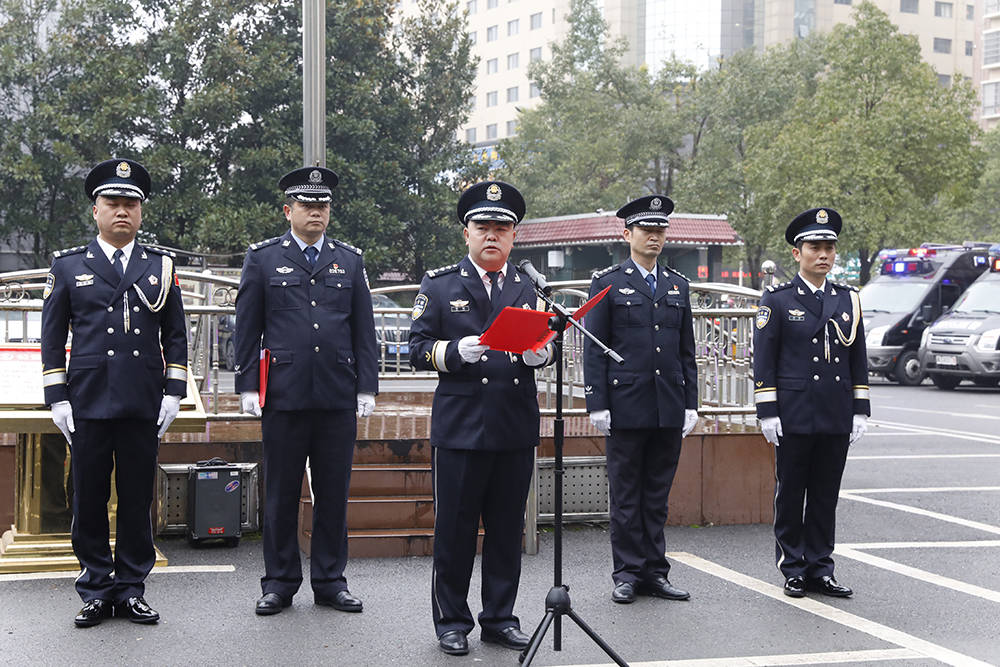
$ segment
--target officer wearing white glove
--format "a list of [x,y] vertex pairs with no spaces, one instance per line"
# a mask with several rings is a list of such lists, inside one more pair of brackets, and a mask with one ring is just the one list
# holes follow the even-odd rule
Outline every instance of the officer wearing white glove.
[[760,420],[761,430],[766,440],[770,443],[779,446],[779,437],[783,435],[781,422],[779,417],[766,417]]
[[75,430],[71,405],[69,401],[65,400],[51,404],[51,413],[53,421],[65,437],[68,443],[72,444],[72,439],[71,435]]
[[549,359],[549,347],[547,346],[540,352],[536,352],[529,348],[523,351],[522,356],[524,363],[530,367],[541,367],[548,363]]
[[163,436],[179,413],[181,397],[175,395],[165,394],[162,399],[158,417],[157,424],[160,427],[158,431],[158,438],[162,438]]
[[599,432],[606,436],[610,436],[611,420],[610,410],[604,409],[606,410],[600,410],[589,413],[589,417],[592,424]]
[[685,409],[684,424],[682,428],[682,438],[687,437],[695,427],[698,421],[698,414],[697,410],[689,409]]
[[855,414],[853,417],[852,431],[849,444],[852,445],[862,437],[864,436],[867,430],[867,415],[861,414]]
[[241,412],[259,417],[262,415],[259,399],[259,392],[255,391],[245,391],[240,394],[241,402]]
[[488,346],[481,344],[479,340],[479,336],[467,336],[460,339],[458,345],[458,350],[460,355],[464,362],[470,364],[479,362],[484,352],[488,350]]
[[360,418],[364,418],[368,417],[373,413],[375,406],[375,395],[368,393],[357,393],[357,416]]

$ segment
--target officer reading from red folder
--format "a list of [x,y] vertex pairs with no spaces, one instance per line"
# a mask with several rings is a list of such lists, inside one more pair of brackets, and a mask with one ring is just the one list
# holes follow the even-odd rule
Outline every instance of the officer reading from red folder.
[[478,340],[504,307],[533,308],[537,299],[532,284],[508,262],[518,223],[526,210],[519,190],[504,182],[489,181],[470,186],[460,198],[457,213],[470,254],[459,263],[426,272],[414,304],[409,342],[411,364],[419,370],[437,370],[440,379],[434,395],[431,434],[435,521],[431,596],[433,619],[441,651],[453,656],[469,653],[467,635],[476,627],[467,600],[481,518],[485,533],[482,552],[482,585],[481,640],[520,651],[530,643],[513,611],[519,582],[525,505],[539,433],[539,410],[533,369],[552,362],[553,348],[550,344],[537,353],[529,349],[520,354],[490,350]]
[[[377,348],[371,299],[360,249],[324,235],[330,219],[330,201],[339,177],[332,171],[321,167],[307,167],[287,173],[278,183],[287,198],[283,211],[291,227],[284,235],[252,244],[245,259],[236,305],[236,390],[241,393],[242,410],[262,417],[265,499],[263,543],[265,573],[261,581],[262,595],[254,608],[258,615],[274,615],[289,606],[302,581],[297,531],[299,499],[307,457],[310,467],[314,505],[311,548],[311,584],[316,604],[348,612],[362,612],[362,602],[349,592],[344,572],[348,556],[347,499],[358,417],[368,417],[374,409],[377,386]],[[261,374],[262,349],[268,351],[269,367]],[[260,382],[266,374],[266,393]]]

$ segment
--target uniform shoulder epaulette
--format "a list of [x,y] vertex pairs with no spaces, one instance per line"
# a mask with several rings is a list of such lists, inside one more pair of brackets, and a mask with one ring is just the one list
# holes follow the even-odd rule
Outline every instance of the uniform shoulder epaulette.
[[684,280],[689,283],[691,282],[689,278],[677,270],[669,266],[664,267],[672,273],[678,276]]
[[276,243],[283,237],[279,236],[257,242],[250,245],[250,249],[255,251],[268,246],[272,245]]
[[609,273],[621,268],[621,264],[615,264],[596,272],[592,275],[592,279],[600,278]]
[[362,250],[356,247],[342,241],[335,239],[334,238],[334,242],[338,245],[346,249],[359,255],[363,254]]
[[161,247],[148,245],[149,246],[142,246],[147,250],[159,254],[168,256],[172,258],[176,258],[176,253]]
[[453,272],[457,271],[460,268],[458,263],[446,266],[426,271],[426,274],[428,277],[433,278]]
[[768,286],[766,289],[770,292],[775,292],[783,290],[791,287],[793,283],[790,281],[789,281],[775,285]]
[[87,249],[87,245],[82,245],[74,247],[60,250],[53,252],[53,257],[57,258],[82,252]]
[[830,282],[835,287],[850,291],[858,292],[860,290],[856,287],[848,284],[842,283],[836,283]]

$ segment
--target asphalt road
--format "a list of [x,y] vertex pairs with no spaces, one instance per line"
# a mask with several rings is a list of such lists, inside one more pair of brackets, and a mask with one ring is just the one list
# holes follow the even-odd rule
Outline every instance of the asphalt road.
[[[572,526],[566,530],[564,574],[576,612],[631,664],[712,665],[846,664],[851,665],[1000,664],[1000,391],[964,386],[948,393],[927,385],[912,388],[881,384],[872,387],[874,414],[870,433],[852,449],[845,476],[838,525],[837,578],[857,591],[853,599],[837,600],[813,596],[797,601],[781,595],[770,525],[669,527],[666,540],[672,559],[671,581],[693,593],[689,603],[643,598],[628,607],[612,604],[608,536],[604,526]],[[260,541],[246,539],[236,548],[189,549],[182,539],[157,541],[171,565],[150,575],[146,598],[164,617],[158,626],[138,626],[116,619],[85,631],[73,628],[72,618],[80,606],[70,577],[0,576],[0,664],[143,664],[516,665],[516,653],[479,642],[478,631],[470,635],[471,654],[461,659],[438,652],[430,618],[430,559],[353,559],[347,573],[352,591],[365,601],[364,614],[346,614],[313,605],[307,583],[291,608],[276,617],[256,617],[252,611],[261,572]],[[537,556],[525,556],[517,611],[526,630],[532,630],[544,614],[544,597],[552,583],[553,535],[545,533]],[[551,629],[534,665],[604,665],[610,660],[567,619],[563,622],[563,651],[553,652]],[[478,568],[469,598],[474,613],[478,612]]]

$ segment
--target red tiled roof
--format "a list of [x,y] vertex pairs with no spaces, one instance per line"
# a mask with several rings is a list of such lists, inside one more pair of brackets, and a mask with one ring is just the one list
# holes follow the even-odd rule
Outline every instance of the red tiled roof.
[[[590,244],[614,242],[622,242],[623,221],[613,215],[596,214],[563,216],[522,221],[517,227],[515,247],[534,247]],[[667,232],[666,245],[741,245],[742,241],[726,220],[725,216],[672,214]]]

